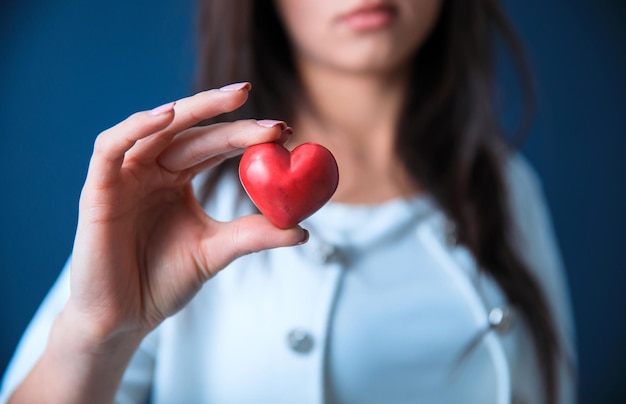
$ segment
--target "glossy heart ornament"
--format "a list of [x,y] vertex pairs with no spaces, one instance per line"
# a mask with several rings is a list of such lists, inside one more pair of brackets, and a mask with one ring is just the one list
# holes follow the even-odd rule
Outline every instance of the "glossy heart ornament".
[[293,227],[321,208],[333,196],[338,184],[338,169],[335,159],[329,150],[319,144],[305,143],[297,147],[291,152],[278,143],[265,143],[249,147],[243,154],[239,167],[239,174],[242,185],[257,208],[277,227],[284,229]]

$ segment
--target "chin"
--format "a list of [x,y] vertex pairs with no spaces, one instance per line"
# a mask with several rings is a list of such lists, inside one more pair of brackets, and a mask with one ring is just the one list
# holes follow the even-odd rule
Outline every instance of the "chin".
[[347,72],[353,72],[356,74],[394,74],[406,66],[410,58],[410,53],[404,54],[396,54],[380,51],[372,54],[351,55],[345,52],[346,57],[342,57],[341,60],[337,60],[335,64],[338,68]]

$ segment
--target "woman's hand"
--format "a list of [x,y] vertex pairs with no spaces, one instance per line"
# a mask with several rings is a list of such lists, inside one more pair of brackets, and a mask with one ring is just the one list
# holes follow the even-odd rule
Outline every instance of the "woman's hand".
[[137,113],[98,136],[81,196],[78,226],[71,264],[71,296],[64,314],[74,324],[81,327],[81,333],[97,341],[128,331],[145,334],[184,306],[206,281],[236,258],[247,253],[275,247],[293,245],[305,241],[307,233],[299,227],[282,231],[273,226],[262,215],[251,215],[227,223],[217,222],[205,214],[192,194],[190,181],[197,173],[241,152],[249,145],[273,141],[285,142],[291,131],[283,122],[250,120],[199,127],[192,127],[204,120],[236,109],[246,101],[250,84],[240,83],[217,90],[211,90],[150,111]]
[[55,320],[44,352],[35,366],[11,397],[10,402],[111,403],[128,363],[144,336],[166,318],[182,308],[196,293],[203,283],[239,256],[264,249],[306,242],[307,234],[301,227],[281,231],[260,215],[251,215],[227,223],[217,222],[204,213],[192,194],[190,181],[197,173],[241,152],[252,144],[275,141],[285,142],[291,131],[283,122],[247,120],[201,127],[192,127],[200,122],[239,107],[246,101],[250,84],[238,83],[216,90],[212,90],[145,112],[137,113],[97,137],[86,181],[81,196],[78,226],[71,263],[71,293],[67,305]]

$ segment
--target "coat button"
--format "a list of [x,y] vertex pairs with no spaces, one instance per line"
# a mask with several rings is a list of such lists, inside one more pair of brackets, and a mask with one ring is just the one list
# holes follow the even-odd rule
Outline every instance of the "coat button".
[[500,333],[506,333],[510,329],[512,321],[512,315],[511,311],[507,308],[503,307],[493,307],[489,312],[488,316],[488,320],[491,326],[495,330]]
[[309,353],[313,349],[314,343],[313,337],[310,333],[305,330],[300,328],[297,328],[289,332],[287,339],[288,343],[292,350],[298,353],[303,354]]

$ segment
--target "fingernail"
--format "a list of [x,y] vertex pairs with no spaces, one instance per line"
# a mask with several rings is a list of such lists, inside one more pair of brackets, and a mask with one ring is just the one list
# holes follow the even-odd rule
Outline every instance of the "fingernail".
[[221,91],[235,91],[242,90],[244,89],[249,91],[252,87],[250,83],[248,82],[242,82],[238,83],[235,83],[224,86],[218,89]]
[[265,120],[258,120],[257,123],[259,125],[268,128],[272,128],[280,125],[281,126],[281,130],[283,131],[287,129],[287,125],[285,122],[277,120],[263,119]]
[[280,136],[277,141],[279,144],[284,145],[290,138],[293,133],[293,131],[291,127],[287,127],[287,128],[283,130]]
[[309,234],[308,230],[307,230],[303,228],[303,236],[302,240],[297,243],[296,245],[302,245],[306,243],[309,239]]
[[150,111],[150,115],[156,116],[168,113],[173,110],[174,106],[175,106],[176,102],[170,102],[155,108]]

